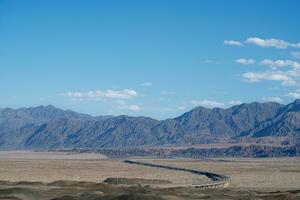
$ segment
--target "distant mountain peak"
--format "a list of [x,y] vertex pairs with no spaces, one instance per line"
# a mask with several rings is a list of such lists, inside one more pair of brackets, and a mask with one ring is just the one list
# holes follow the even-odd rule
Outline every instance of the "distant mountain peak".
[[295,137],[300,134],[300,100],[297,100],[287,105],[283,105],[273,102],[260,103],[256,102],[250,103],[245,103],[228,108],[213,108],[211,109],[199,106],[174,119],[161,120],[157,120],[147,117],[134,117],[125,115],[115,116],[99,116],[95,117],[88,115],[82,114],[69,110],[63,110],[51,105],[17,109],[0,109],[0,148],[71,148],[75,147],[84,148],[121,147],[152,145],[163,145],[176,144],[185,145],[209,143],[216,143],[222,141],[228,141],[229,138],[252,137],[273,137],[291,135]]
[[[33,107],[29,107],[32,109],[36,109],[36,110],[40,109],[51,110],[59,110],[63,111],[63,109],[58,108],[53,105],[49,104],[50,105],[41,105]],[[26,109],[25,107],[24,109]]]
[[295,99],[293,103],[292,101],[292,104],[296,105],[300,104],[300,99]]

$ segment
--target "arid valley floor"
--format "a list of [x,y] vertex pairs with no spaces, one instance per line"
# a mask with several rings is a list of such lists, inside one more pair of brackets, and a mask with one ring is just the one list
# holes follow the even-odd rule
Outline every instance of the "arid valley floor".
[[[173,159],[136,158],[132,159],[149,163],[213,172],[230,176],[232,180],[228,189],[203,189],[192,187],[194,184],[211,182],[207,177],[184,172],[155,168],[124,163],[124,159],[111,159],[99,154],[85,154],[53,152],[6,151],[8,152],[0,152],[0,200],[21,200],[80,199],[86,200],[107,199],[168,199],[172,200],[189,199],[300,199],[300,158],[266,158],[262,159],[246,158],[235,158],[205,159],[201,160],[177,158]],[[140,180],[136,183],[120,184],[104,183],[107,178],[128,178],[125,180]],[[142,180],[151,180],[147,182],[143,182]]]

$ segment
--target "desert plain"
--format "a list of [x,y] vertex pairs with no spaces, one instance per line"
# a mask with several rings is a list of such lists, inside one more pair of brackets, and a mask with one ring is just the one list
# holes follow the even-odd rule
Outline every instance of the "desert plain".
[[[231,177],[229,188],[219,189],[204,189],[192,187],[196,184],[211,182],[207,177],[190,173],[124,163],[124,158],[108,158],[104,155],[93,153],[49,152],[15,151],[1,151],[0,156],[0,199],[13,200],[24,200],[77,199],[171,199],[269,199],[300,199],[300,157],[286,158],[229,158],[197,159],[175,158],[169,159],[147,158],[129,158],[135,160],[150,163],[219,173]],[[152,185],[149,181],[144,185],[142,181],[137,184],[111,184],[104,181],[110,178],[152,180],[162,180],[162,183],[154,181]]]

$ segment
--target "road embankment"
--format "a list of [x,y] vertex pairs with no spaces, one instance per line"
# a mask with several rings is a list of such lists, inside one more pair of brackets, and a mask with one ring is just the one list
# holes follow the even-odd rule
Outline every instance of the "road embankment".
[[229,187],[229,184],[231,180],[230,177],[224,175],[211,172],[202,171],[198,170],[182,168],[178,167],[162,165],[150,163],[136,161],[130,160],[125,160],[124,162],[129,164],[133,164],[151,167],[160,168],[170,170],[182,171],[191,173],[203,176],[205,176],[212,180],[210,183],[201,183],[193,184],[192,187],[204,188],[205,189],[221,188],[225,188]]

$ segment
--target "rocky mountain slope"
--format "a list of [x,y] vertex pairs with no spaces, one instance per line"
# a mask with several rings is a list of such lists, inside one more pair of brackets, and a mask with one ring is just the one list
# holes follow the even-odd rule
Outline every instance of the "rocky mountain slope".
[[147,146],[176,144],[185,145],[223,142],[233,138],[254,138],[269,137],[288,136],[295,139],[300,138],[300,100],[296,100],[290,104],[286,105],[271,102],[267,103],[253,103],[237,105],[227,109],[223,109],[219,108],[209,109],[202,107],[198,107],[176,118],[161,121],[145,117],[114,116],[104,116],[94,117],[87,115],[77,113],[69,110],[65,111],[51,106],[42,106],[31,108],[12,109],[8,108],[4,109],[0,109],[0,148],[5,149],[38,149],[61,148],[103,148],[122,147]]
[[277,114],[275,117],[265,121],[256,126],[252,129],[241,134],[241,136],[254,137],[278,136],[300,136],[300,100],[295,100],[295,101],[288,105],[279,109]]
[[154,132],[158,133],[160,143],[189,144],[196,144],[217,142],[232,137],[238,136],[239,134],[256,126],[260,123],[275,117],[279,109],[283,106],[276,103],[251,103],[249,104],[243,104],[226,109],[217,108],[209,109],[202,107],[198,107],[174,119],[167,120],[162,122],[156,127],[154,128]]

